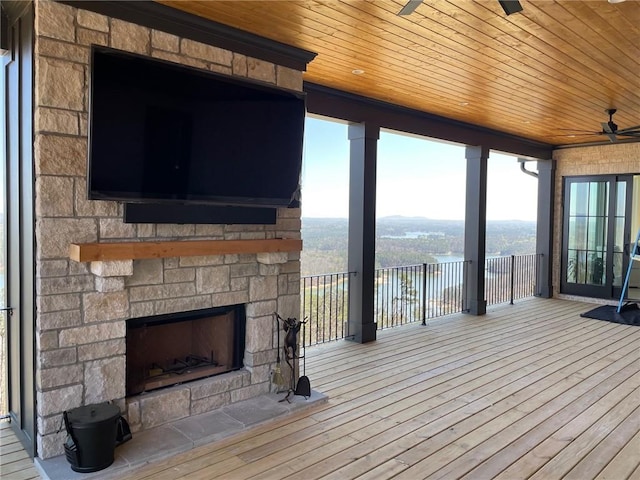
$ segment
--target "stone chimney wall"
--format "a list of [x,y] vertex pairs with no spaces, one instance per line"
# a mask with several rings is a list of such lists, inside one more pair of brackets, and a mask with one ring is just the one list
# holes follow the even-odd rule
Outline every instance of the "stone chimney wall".
[[[270,376],[276,356],[272,312],[298,317],[300,309],[300,275],[299,252],[242,254],[81,263],[69,259],[69,244],[91,242],[300,238],[300,209],[278,209],[277,225],[202,225],[124,224],[122,205],[116,202],[87,200],[86,187],[90,45],[102,45],[219,73],[249,78],[301,92],[303,86],[301,72],[180,37],[50,1],[35,2],[35,62],[34,137],[36,238],[36,339],[37,441],[39,457],[46,458],[63,453],[64,432],[59,432],[62,412],[85,404],[114,400],[137,431],[270,391]],[[243,370],[182,386],[173,387],[143,398],[125,399],[125,347],[126,319],[230,304],[247,303],[247,339]],[[162,405],[181,404],[180,408],[170,411]]]

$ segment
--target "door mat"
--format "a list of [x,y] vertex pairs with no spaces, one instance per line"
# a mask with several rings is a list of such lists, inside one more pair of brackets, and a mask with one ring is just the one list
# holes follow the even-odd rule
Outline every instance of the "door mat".
[[607,305],[598,307],[582,314],[581,317],[596,319],[627,325],[640,326],[640,308],[637,303],[627,303],[622,308],[620,313],[617,312],[617,306],[613,306]]

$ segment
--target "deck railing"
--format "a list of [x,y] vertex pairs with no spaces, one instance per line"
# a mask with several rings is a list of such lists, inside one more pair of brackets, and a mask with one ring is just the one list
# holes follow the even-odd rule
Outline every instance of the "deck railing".
[[[470,261],[456,261],[431,264],[423,264],[377,269],[375,275],[375,287],[374,308],[378,330],[419,321],[425,324],[428,319],[465,311],[465,279]],[[301,287],[302,315],[307,321],[304,330],[303,341],[306,346],[314,345],[348,337],[349,284],[354,272],[342,272],[302,277]],[[490,258],[486,260],[485,297],[489,306],[535,295],[535,285],[540,255],[525,255]]]
[[304,338],[304,345],[309,346],[327,342],[347,337],[347,320],[349,300],[349,282],[352,274],[346,272],[301,277],[301,290],[302,315],[307,321],[302,331]]
[[539,293],[535,291],[537,274],[542,255],[530,254],[528,255],[515,255],[490,258],[486,259],[485,268],[485,297],[488,305],[492,305],[509,302],[513,304],[515,300],[533,296]]
[[430,264],[423,264],[407,266],[386,268],[376,270],[375,310],[378,329],[382,329],[414,322],[420,321],[424,324],[427,319],[460,312],[464,309],[463,301],[465,297],[463,288],[467,262],[461,261]]

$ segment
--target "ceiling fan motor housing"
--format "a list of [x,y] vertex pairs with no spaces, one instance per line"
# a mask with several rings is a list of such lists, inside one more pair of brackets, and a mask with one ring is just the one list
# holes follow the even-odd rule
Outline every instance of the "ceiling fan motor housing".
[[611,133],[615,133],[617,131],[618,127],[613,121],[613,116],[617,111],[617,109],[613,108],[609,108],[611,109],[606,109],[605,111],[609,116],[609,118],[608,125]]

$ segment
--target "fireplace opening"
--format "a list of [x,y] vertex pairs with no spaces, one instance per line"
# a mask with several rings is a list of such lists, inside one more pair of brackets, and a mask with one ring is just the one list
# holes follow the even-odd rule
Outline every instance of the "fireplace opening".
[[234,305],[192,311],[131,319],[127,320],[126,345],[126,395],[128,396],[231,371],[242,368],[245,343],[245,330],[246,318],[244,305]]

